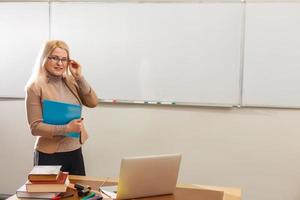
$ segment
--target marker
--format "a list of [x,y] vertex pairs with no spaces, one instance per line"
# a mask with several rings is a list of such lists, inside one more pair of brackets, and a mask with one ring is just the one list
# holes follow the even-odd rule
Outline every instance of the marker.
[[144,101],[145,104],[148,104],[148,101]]
[[104,198],[102,196],[96,195],[94,197],[87,199],[90,200],[102,200]]
[[118,101],[116,100],[112,100],[113,103],[116,103]]
[[101,102],[106,102],[104,103],[108,102],[109,103],[113,101],[111,100],[101,100]]
[[162,105],[171,105],[173,103],[169,102],[161,102]]
[[87,200],[95,196],[95,192],[89,192],[91,193],[86,196],[80,199],[81,200]]
[[153,101],[152,102],[150,101],[147,103],[152,104],[157,104],[157,102]]
[[70,193],[59,193],[59,194],[52,198],[51,200],[58,200],[70,197],[74,196],[74,194]]
[[78,190],[82,190],[86,188],[90,189],[91,191],[91,187],[89,185],[85,185],[78,183],[77,183],[73,186]]
[[78,192],[78,196],[83,197],[83,196],[87,196],[90,192],[90,189],[89,188],[85,188],[82,190],[78,190],[77,194]]
[[145,102],[143,101],[133,101],[133,103],[142,104]]

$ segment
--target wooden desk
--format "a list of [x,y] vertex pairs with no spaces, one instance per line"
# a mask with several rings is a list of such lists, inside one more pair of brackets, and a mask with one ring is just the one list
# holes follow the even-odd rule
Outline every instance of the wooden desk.
[[[168,195],[158,196],[154,197],[140,198],[140,200],[241,200],[241,190],[238,188],[230,188],[210,186],[197,185],[187,184],[179,184],[176,189],[174,195]],[[99,186],[103,183],[105,179],[96,178],[92,177],[80,176],[76,176],[70,175],[69,178],[71,183],[79,183],[86,184],[91,186],[93,190],[98,190]],[[116,185],[117,181],[113,180],[109,180],[103,185]],[[65,200],[78,199],[77,195],[73,196],[75,197],[63,199]],[[17,200],[15,195],[11,197],[10,196],[9,200]],[[71,188],[67,190],[72,191]]]

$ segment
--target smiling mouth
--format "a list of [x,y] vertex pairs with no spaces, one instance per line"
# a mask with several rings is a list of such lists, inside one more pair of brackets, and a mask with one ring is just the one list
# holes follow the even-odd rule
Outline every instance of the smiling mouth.
[[63,70],[65,68],[61,67],[54,67],[55,70]]

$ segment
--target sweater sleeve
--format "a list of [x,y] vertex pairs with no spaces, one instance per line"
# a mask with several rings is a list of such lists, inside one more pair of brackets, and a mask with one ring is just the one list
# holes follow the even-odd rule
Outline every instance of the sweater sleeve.
[[28,124],[29,124],[32,135],[36,136],[40,136],[49,138],[53,138],[54,136],[65,135],[66,125],[52,125],[44,123],[43,124],[42,109],[42,104],[40,96],[32,89],[30,87],[27,91],[25,100],[26,106]]
[[80,78],[75,79],[76,82],[78,86],[79,90],[79,95],[83,104],[88,107],[96,107],[98,103],[98,98],[95,92],[94,91],[84,78],[82,75]]

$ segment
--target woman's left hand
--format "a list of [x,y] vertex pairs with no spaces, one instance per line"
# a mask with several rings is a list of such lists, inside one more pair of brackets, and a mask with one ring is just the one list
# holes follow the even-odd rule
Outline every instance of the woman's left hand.
[[69,67],[70,71],[75,79],[80,78],[81,76],[81,65],[77,62],[73,60],[70,60],[69,65]]

